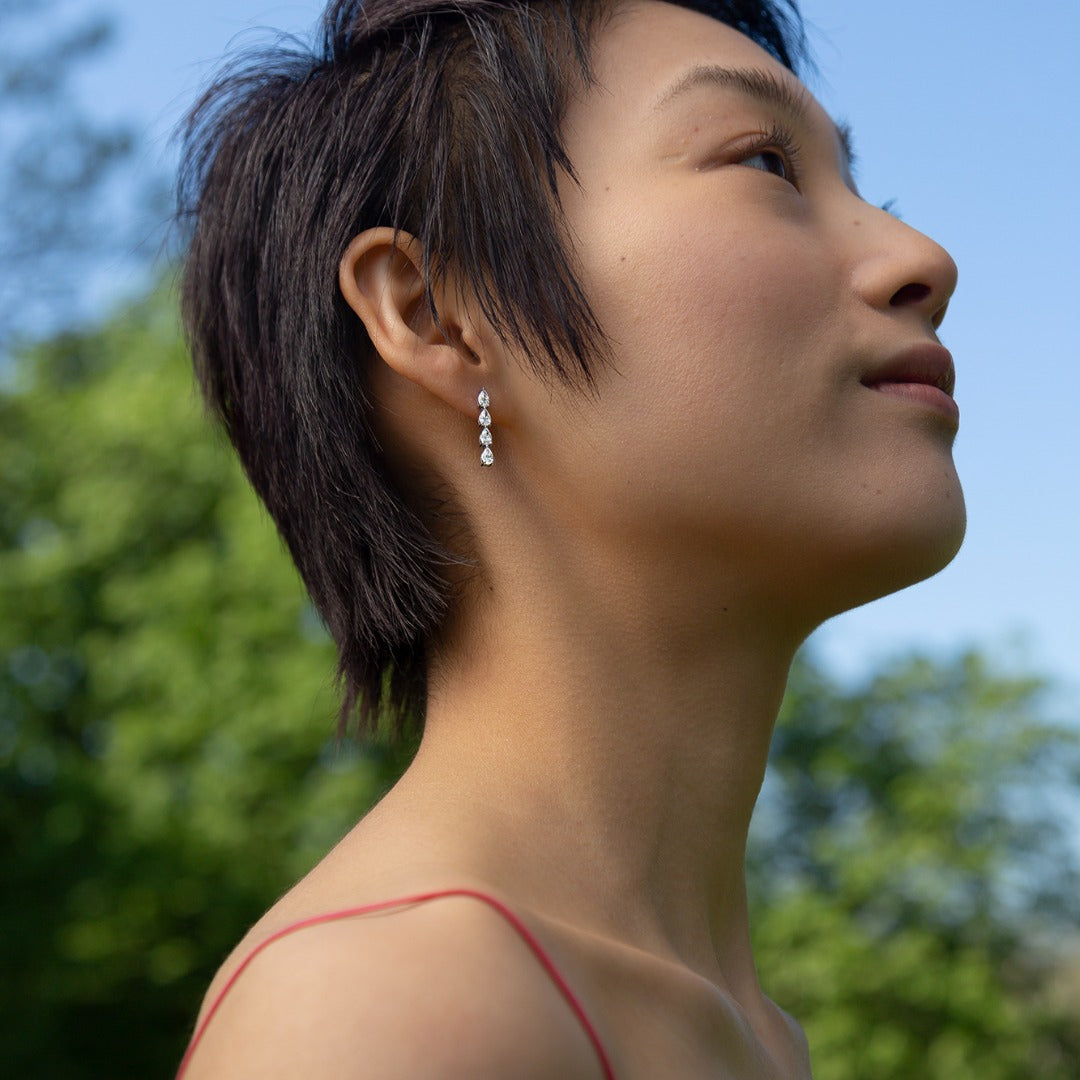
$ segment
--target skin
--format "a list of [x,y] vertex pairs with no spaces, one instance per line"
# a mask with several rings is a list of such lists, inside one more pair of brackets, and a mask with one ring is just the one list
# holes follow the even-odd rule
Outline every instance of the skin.
[[[805,96],[799,81],[744,36],[699,14],[651,1],[623,8],[594,44],[598,85],[571,103],[565,133],[580,184],[564,183],[564,205],[586,290],[615,348],[593,397],[538,382],[449,280],[439,299],[442,331],[423,310],[418,247],[379,228],[355,238],[342,262],[341,287],[382,357],[372,377],[392,457],[456,491],[480,564],[433,656],[427,730],[417,759],[397,788],[255,927],[219,975],[208,1001],[249,948],[292,919],[426,889],[475,885],[505,898],[549,947],[599,1029],[619,1077],[808,1077],[810,1060],[800,1030],[760,989],[750,949],[743,872],[746,836],[792,654],[808,633],[828,616],[937,572],[957,551],[965,520],[951,453],[956,423],[925,404],[863,385],[867,372],[934,335],[955,284],[955,266],[942,248],[857,196],[832,122],[807,94],[807,116],[791,127],[800,151],[796,177],[759,138],[786,116],[731,87],[701,86],[656,104],[696,64],[767,71]],[[188,1077],[600,1076],[597,1061],[574,1018],[513,933],[476,901],[452,900],[306,931],[263,952],[230,994],[194,1058]],[[491,394],[496,466],[480,470],[475,399],[481,385]]]

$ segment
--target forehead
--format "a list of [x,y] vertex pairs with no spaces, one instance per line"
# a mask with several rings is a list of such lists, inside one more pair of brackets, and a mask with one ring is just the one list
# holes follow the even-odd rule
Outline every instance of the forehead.
[[723,22],[692,8],[656,0],[628,0],[613,6],[594,43],[594,63],[598,72],[605,65],[613,76],[628,58],[640,76],[683,63],[693,63],[695,51],[702,62],[715,57],[718,52],[786,75],[796,82],[795,76],[768,52],[744,34]]
[[660,123],[669,107],[678,107],[679,99],[726,85],[721,73],[727,71],[751,73],[758,83],[758,96],[790,113],[793,109],[834,132],[834,125],[798,78],[762,47],[732,27],[699,12],[656,0],[633,0],[615,8],[610,20],[595,37],[592,49],[593,86],[572,104],[568,117],[570,128],[579,123],[610,132],[628,124],[639,128]]

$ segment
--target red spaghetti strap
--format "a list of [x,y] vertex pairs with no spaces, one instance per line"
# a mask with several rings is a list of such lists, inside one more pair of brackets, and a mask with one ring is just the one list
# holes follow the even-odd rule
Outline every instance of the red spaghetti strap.
[[614,1070],[597,1032],[576,995],[537,938],[514,912],[499,900],[481,891],[467,888],[455,888],[421,893],[309,917],[280,929],[255,946],[233,972],[214,999],[190,1041],[176,1075],[176,1080],[181,1080],[200,1041],[226,996],[256,956],[279,939],[306,928],[333,921],[447,897],[470,897],[483,902],[504,918],[524,941],[568,1004],[592,1044],[602,1068],[605,1080],[615,1080]]

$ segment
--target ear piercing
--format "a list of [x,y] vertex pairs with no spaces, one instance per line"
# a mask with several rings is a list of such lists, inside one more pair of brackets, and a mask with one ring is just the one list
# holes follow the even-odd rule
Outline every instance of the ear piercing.
[[489,467],[493,465],[494,459],[491,447],[493,439],[491,429],[492,420],[488,408],[490,404],[490,397],[485,388],[481,388],[477,400],[480,411],[478,419],[478,424],[480,428],[479,441],[482,448],[480,459],[482,467]]

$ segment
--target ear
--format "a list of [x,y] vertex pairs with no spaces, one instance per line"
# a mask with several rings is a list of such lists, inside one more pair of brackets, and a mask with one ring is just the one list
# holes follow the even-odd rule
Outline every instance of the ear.
[[414,236],[385,226],[364,231],[351,241],[339,264],[339,286],[346,301],[362,321],[378,354],[393,371],[466,415],[475,415],[478,389],[494,381],[489,361],[473,349],[485,335],[476,328],[453,281],[444,282],[437,295],[438,323],[427,301],[422,268],[422,248]]

